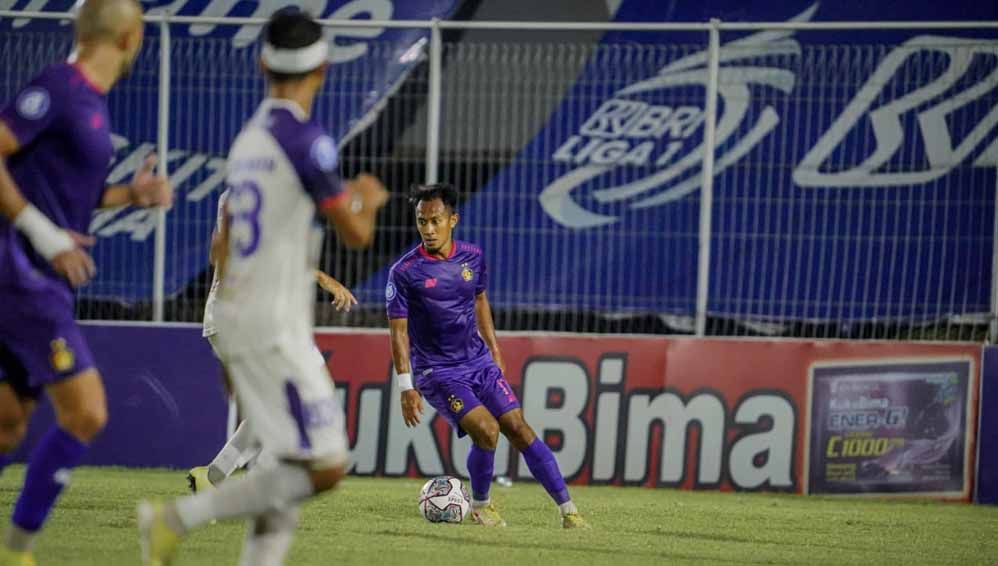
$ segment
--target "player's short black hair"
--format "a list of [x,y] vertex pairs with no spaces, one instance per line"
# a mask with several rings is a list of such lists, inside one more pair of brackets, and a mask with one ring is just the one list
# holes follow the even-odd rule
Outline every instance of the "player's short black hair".
[[[288,49],[297,49],[307,47],[318,41],[323,35],[322,26],[308,13],[295,6],[289,6],[274,12],[267,23],[263,33],[266,42],[277,48]],[[266,74],[269,80],[274,83],[288,82],[303,79],[313,71],[308,71],[300,73],[286,73],[278,72],[267,69]]]
[[454,186],[448,183],[426,184],[428,185],[415,184],[411,186],[408,201],[414,208],[422,200],[429,201],[439,198],[445,206],[449,208],[452,213],[456,210],[458,199],[458,193]]

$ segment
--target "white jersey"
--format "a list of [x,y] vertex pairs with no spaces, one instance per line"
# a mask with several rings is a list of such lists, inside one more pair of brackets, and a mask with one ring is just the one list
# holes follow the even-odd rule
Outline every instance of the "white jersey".
[[331,205],[346,196],[337,176],[337,156],[334,141],[294,103],[286,100],[266,99],[237,137],[229,153],[227,165],[229,244],[224,277],[214,305],[214,319],[219,347],[225,357],[236,357],[251,351],[277,346],[305,354],[313,346],[315,278],[323,231],[316,221],[317,210]]
[[[217,332],[214,321],[214,308],[221,279],[216,268],[213,273],[213,278],[205,306],[203,318],[203,337],[207,337],[214,336]],[[224,221],[225,205],[229,192],[225,189],[220,196],[218,203],[216,217],[215,232],[220,231]]]

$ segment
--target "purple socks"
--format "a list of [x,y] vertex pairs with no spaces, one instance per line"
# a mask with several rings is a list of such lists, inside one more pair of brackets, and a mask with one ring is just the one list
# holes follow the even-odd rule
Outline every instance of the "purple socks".
[[88,446],[55,425],[43,437],[31,453],[24,484],[14,509],[12,521],[17,527],[29,532],[39,531],[59,495],[69,480],[69,472],[78,465]]
[[483,502],[489,500],[489,492],[494,470],[494,458],[495,454],[494,450],[488,450],[480,448],[473,444],[468,455],[467,462],[468,471],[472,488],[472,494],[473,500]]
[[545,489],[558,505],[562,505],[570,500],[570,496],[554,455],[545,443],[538,436],[522,453],[526,463],[534,478],[542,484]]

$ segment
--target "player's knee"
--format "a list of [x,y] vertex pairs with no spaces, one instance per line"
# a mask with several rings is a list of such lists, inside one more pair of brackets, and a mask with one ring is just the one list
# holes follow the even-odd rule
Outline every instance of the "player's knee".
[[92,440],[105,428],[108,418],[106,406],[102,404],[96,404],[92,406],[82,407],[68,414],[59,416],[59,426],[83,442],[88,442]]
[[346,466],[337,466],[310,471],[310,473],[313,489],[316,494],[330,490],[336,487],[346,474]]
[[505,427],[504,433],[516,449],[522,450],[529,446],[534,440],[536,435],[530,426],[521,418],[508,422]]
[[472,437],[475,444],[480,448],[491,450],[495,450],[497,446],[500,430],[499,424],[493,419],[483,419],[477,428],[476,432]]
[[22,441],[26,433],[27,425],[25,419],[9,418],[2,418],[0,421],[0,453],[6,454],[16,449]]

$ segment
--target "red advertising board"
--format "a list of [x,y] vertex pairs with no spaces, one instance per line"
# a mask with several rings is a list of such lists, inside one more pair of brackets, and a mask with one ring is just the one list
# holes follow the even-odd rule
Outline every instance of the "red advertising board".
[[[807,484],[809,433],[812,429],[809,390],[815,367],[846,365],[867,376],[895,363],[909,370],[927,362],[966,363],[966,394],[960,397],[960,443],[951,448],[964,453],[959,468],[959,490],[948,489],[944,495],[966,498],[970,488],[977,392],[981,347],[970,344],[877,343],[507,334],[500,337],[510,382],[519,394],[527,421],[551,446],[566,477],[573,482],[745,490],[803,492]],[[317,338],[346,406],[356,474],[391,475],[417,474],[426,476],[446,473],[464,475],[468,438],[459,440],[430,407],[421,426],[407,429],[402,422],[397,393],[389,386],[392,373],[387,334],[319,332]],[[528,478],[530,472],[504,441],[496,454],[497,473]],[[828,463],[839,471],[856,462]],[[871,434],[853,430],[849,435]]]

